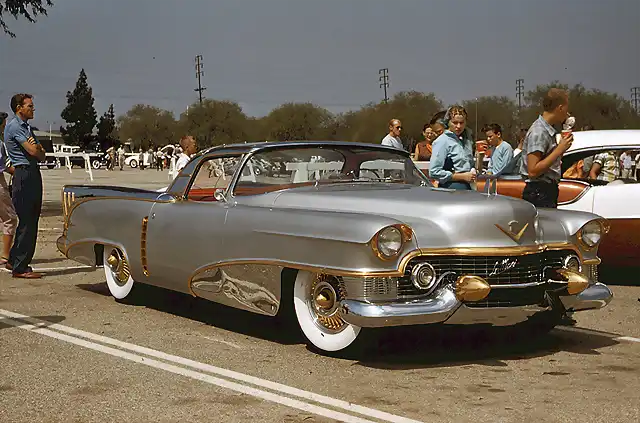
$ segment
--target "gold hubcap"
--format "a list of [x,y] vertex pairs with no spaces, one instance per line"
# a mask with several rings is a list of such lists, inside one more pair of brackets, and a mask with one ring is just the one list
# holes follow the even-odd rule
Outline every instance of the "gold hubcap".
[[311,288],[311,307],[317,324],[324,330],[332,332],[339,332],[347,326],[347,323],[343,320],[338,311],[339,301],[346,297],[344,287],[334,277],[326,275],[317,275],[314,279]]
[[107,259],[107,263],[109,267],[114,278],[119,285],[123,285],[129,280],[130,274],[128,263],[126,259],[122,253],[118,249],[114,249],[111,253]]
[[319,293],[316,298],[316,304],[322,308],[325,309],[330,309],[333,305],[335,303],[335,299],[331,297],[331,293],[326,291],[329,291],[327,290],[324,291]]

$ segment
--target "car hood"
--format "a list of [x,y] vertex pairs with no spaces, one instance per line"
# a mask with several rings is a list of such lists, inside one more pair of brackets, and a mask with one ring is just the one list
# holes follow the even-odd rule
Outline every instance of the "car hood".
[[[523,200],[499,195],[488,195],[473,191],[462,191],[392,184],[362,184],[337,185],[296,189],[281,192],[274,200],[272,207],[292,208],[373,214],[389,217],[411,226],[416,236],[419,248],[480,247],[495,247],[535,245],[537,240],[536,224],[537,210],[533,205]],[[567,239],[563,230],[562,233],[545,234],[545,240],[552,238],[561,241]],[[517,238],[518,233],[524,229],[521,237]]]

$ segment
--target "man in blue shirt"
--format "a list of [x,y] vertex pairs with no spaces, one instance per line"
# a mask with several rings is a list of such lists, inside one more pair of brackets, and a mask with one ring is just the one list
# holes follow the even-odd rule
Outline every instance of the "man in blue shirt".
[[488,125],[485,129],[486,138],[491,148],[491,153],[487,173],[493,175],[498,175],[509,174],[513,172],[514,164],[514,158],[513,149],[510,144],[502,139],[502,128],[496,123]]
[[569,99],[566,91],[558,88],[551,88],[544,97],[542,102],[543,112],[531,126],[528,131],[523,144],[522,159],[519,170],[521,175],[525,178],[526,184],[521,197],[538,207],[557,208],[559,189],[559,181],[561,177],[561,159],[563,155],[570,147],[573,141],[573,135],[569,133],[563,134],[557,142],[556,139],[557,132],[553,125],[560,125],[568,118]]
[[10,253],[6,268],[12,271],[13,277],[33,279],[42,277],[41,273],[35,273],[29,265],[35,253],[39,219],[41,211],[43,186],[38,162],[45,160],[45,150],[35,137],[28,120],[33,119],[34,111],[33,97],[29,94],[16,94],[11,99],[11,109],[16,115],[6,126],[4,132],[4,142],[8,156],[14,168],[12,188],[12,201],[19,219],[13,246]]
[[0,265],[4,266],[8,263],[8,259],[12,246],[18,219],[13,204],[9,186],[5,177],[5,173],[12,175],[15,169],[8,163],[8,159],[4,145],[4,131],[6,120],[8,116],[6,112],[0,112],[0,138],[3,140],[0,143],[0,226],[2,229],[2,257],[0,257]]

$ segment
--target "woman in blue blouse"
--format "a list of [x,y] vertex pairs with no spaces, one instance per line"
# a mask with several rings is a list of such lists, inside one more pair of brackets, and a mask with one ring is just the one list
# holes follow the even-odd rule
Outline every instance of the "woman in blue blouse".
[[439,182],[438,187],[461,190],[471,190],[470,183],[475,181],[476,177],[474,166],[474,156],[473,149],[474,145],[470,132],[466,127],[467,119],[467,112],[462,106],[452,106],[447,112],[443,120],[444,126],[449,128],[433,142],[433,148],[431,160],[429,166],[429,176]]

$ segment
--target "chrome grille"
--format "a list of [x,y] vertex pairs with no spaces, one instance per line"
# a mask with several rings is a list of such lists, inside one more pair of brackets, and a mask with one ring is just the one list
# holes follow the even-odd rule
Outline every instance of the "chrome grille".
[[[392,301],[412,298],[425,294],[414,286],[411,280],[411,272],[414,266],[422,262],[429,262],[437,272],[438,277],[448,273],[440,282],[440,286],[447,284],[454,283],[459,276],[466,275],[476,275],[484,278],[492,285],[512,285],[539,282],[544,282],[544,272],[547,267],[562,267],[562,259],[570,254],[576,254],[570,250],[562,251],[548,251],[540,253],[520,256],[420,256],[411,260],[406,267],[404,276],[399,278],[383,277],[345,277],[341,278],[346,290],[348,298],[363,301]],[[597,272],[596,266],[584,266],[584,273],[590,277]],[[498,267],[496,274],[496,263],[502,263],[505,259],[507,264],[514,263],[512,268]]]
[[422,256],[414,258],[409,262],[404,277],[399,280],[398,292],[407,295],[419,295],[420,291],[415,288],[411,282],[410,276],[412,268],[419,263],[428,262],[434,267],[439,277],[446,273],[450,272],[440,284],[454,283],[459,276],[466,275],[472,275],[479,276],[485,279],[492,285],[505,285],[544,282],[544,272],[547,267],[562,267],[562,259],[573,252],[569,251],[548,251],[534,254],[517,256]]

